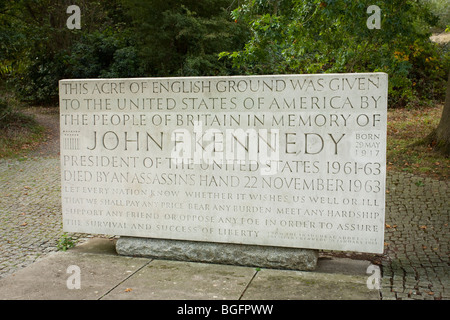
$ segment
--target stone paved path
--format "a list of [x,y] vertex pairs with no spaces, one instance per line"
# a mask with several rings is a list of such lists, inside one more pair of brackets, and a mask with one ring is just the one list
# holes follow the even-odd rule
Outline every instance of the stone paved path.
[[[17,159],[0,159],[0,278],[28,265],[47,253],[57,250],[58,241],[63,234],[61,216],[60,182],[59,145],[59,120],[58,109],[52,108],[38,108],[29,110],[43,126],[47,128],[45,141],[37,149],[30,152],[28,156]],[[80,242],[89,235],[75,234],[70,235]]]
[[[386,214],[385,253],[380,256],[382,275],[380,299],[450,299],[449,258],[449,245],[450,181],[440,181],[397,172],[388,172],[387,183]],[[47,253],[57,250],[57,243],[62,234],[60,188],[60,170],[57,139],[51,139],[43,146],[47,152],[33,152],[27,159],[0,159],[0,278],[28,265]],[[72,234],[73,238],[82,240],[90,235]],[[54,117],[54,124],[58,122],[58,115],[54,114],[47,117]],[[50,135],[57,134],[54,127]]]
[[36,158],[25,160],[0,160],[0,277],[27,265],[43,254],[56,250],[57,241],[62,234],[60,198],[59,163],[59,158]]
[[392,172],[388,174],[387,183],[386,211],[385,252],[382,262],[383,277],[381,294],[383,299],[450,299],[449,244],[450,240],[449,227],[450,203],[450,181],[440,181],[418,177],[410,174]]

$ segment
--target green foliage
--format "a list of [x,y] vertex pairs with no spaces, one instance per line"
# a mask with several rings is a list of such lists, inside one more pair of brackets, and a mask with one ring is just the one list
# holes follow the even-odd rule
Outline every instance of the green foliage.
[[[323,1],[283,0],[268,1],[256,0],[248,0],[233,12],[233,17],[240,23],[247,25],[252,30],[252,37],[246,44],[243,50],[221,53],[222,57],[228,56],[236,67],[246,74],[307,73],[374,72],[385,72],[389,74],[389,92],[390,106],[414,105],[418,99],[434,99],[443,97],[446,77],[450,65],[448,55],[443,55],[439,48],[429,40],[429,29],[422,26],[435,24],[438,20],[428,9],[418,1],[406,0],[380,0],[376,1],[328,0]],[[368,29],[366,23],[369,16],[366,11],[370,5],[378,5],[381,10],[381,29]]]
[[[414,105],[418,101],[443,98],[447,72],[450,68],[448,48],[440,48],[429,41],[430,25],[448,25],[448,11],[445,0],[310,0],[201,0],[153,0],[149,1],[129,0],[97,1],[3,0],[0,4],[0,77],[8,80],[23,99],[39,102],[56,101],[58,94],[58,80],[67,78],[227,75],[238,74],[256,74],[370,72],[381,71],[389,74],[389,92],[390,106]],[[82,30],[68,30],[65,25],[68,16],[66,9],[69,4],[79,4],[82,15]],[[379,5],[382,13],[380,30],[367,28],[366,21],[369,15],[366,11],[369,5]]]
[[66,250],[75,246],[75,241],[65,233],[64,233],[59,240],[57,245],[57,249],[61,251],[66,251]]
[[12,125],[16,126],[20,125],[25,126],[29,126],[36,125],[32,117],[24,114],[20,112],[15,104],[9,100],[4,98],[0,98],[0,129],[4,129],[8,128]]
[[8,1],[3,4],[4,8],[0,13],[0,30],[8,31],[0,36],[0,40],[4,40],[0,46],[0,73],[15,89],[22,99],[38,102],[56,101],[58,94],[58,80],[66,78],[106,77],[129,77],[139,74],[138,62],[136,51],[125,38],[121,28],[124,23],[121,7],[114,1],[106,3],[93,0],[87,0],[79,3],[82,13],[82,30],[69,30],[65,24],[68,17],[66,10],[71,3],[64,1],[58,2],[47,0],[23,0],[18,2]]
[[437,31],[441,31],[447,27],[448,28],[450,21],[450,4],[448,0],[420,0],[426,5],[428,5],[433,14],[437,16],[439,18],[438,22],[436,26],[437,27]]
[[[103,2],[94,0],[76,1],[24,0],[18,1],[6,0],[0,4],[0,76],[7,79],[23,99],[38,102],[57,101],[59,80],[67,78],[128,77],[151,76],[173,76],[224,75],[233,73],[231,62],[226,60],[218,60],[218,53],[242,47],[245,42],[245,27],[236,23],[231,19],[230,12],[233,8],[230,0],[183,0],[179,1],[167,0],[140,1],[134,0],[118,0]],[[81,30],[70,30],[66,28],[65,23],[68,16],[66,9],[69,4],[76,4],[81,7]]]
[[146,74],[154,76],[188,76],[211,75],[224,75],[232,73],[231,64],[227,61],[218,61],[218,54],[223,51],[232,50],[243,46],[245,39],[245,28],[230,19],[230,5],[232,1],[226,0],[186,0],[178,1],[158,0],[148,1],[128,0],[123,2],[132,23],[131,29],[136,36],[136,42],[140,57],[144,63],[144,67]]
[[100,77],[104,78],[125,77],[135,77],[141,74],[136,48],[134,47],[121,35],[116,34],[109,30],[101,32],[98,31],[90,34],[83,35],[81,39],[73,45],[70,52],[67,56],[67,64],[69,68],[68,72],[72,78],[93,78]]

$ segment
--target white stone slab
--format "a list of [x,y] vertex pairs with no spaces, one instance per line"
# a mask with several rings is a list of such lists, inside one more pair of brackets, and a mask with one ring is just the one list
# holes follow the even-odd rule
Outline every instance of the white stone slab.
[[379,253],[383,252],[385,197],[387,89],[388,85],[387,73],[335,74],[258,76],[60,80],[61,158],[63,221],[64,231],[156,238],[333,250],[344,250]]

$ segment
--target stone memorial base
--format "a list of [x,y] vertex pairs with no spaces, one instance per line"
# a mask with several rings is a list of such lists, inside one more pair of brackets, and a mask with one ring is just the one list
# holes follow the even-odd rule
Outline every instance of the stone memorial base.
[[220,243],[188,241],[145,238],[125,237],[121,237],[117,240],[116,247],[116,251],[120,255],[146,257],[160,259],[211,263],[281,269],[309,271],[316,269],[318,257],[318,250],[280,247],[251,245]]

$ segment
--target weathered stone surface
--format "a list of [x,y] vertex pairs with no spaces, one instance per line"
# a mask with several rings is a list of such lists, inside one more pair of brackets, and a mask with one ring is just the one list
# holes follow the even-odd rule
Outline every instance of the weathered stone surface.
[[[257,272],[254,268],[237,266],[161,260],[151,260],[151,262],[128,279],[115,288],[102,299],[107,300],[164,300],[168,299],[173,300],[238,300],[242,295],[248,285],[252,280]],[[133,290],[126,290],[130,288]]]
[[382,253],[384,240],[387,102],[388,76],[384,73],[359,73],[353,74],[279,75],[216,77],[97,79],[60,80],[61,143],[61,170],[63,227],[65,231],[122,236],[282,247]]
[[[378,290],[371,290],[367,288],[365,276],[347,275],[336,273],[326,273],[277,270],[272,270],[264,269],[260,271],[247,288],[242,300],[348,300],[379,300]],[[273,292],[278,293],[275,297]]]
[[243,245],[220,243],[168,240],[162,239],[137,238],[128,237],[121,237],[117,240],[116,247],[118,254],[131,256],[148,257],[161,259],[191,261],[234,265],[296,270],[314,270],[317,264],[318,254],[317,250],[275,247],[268,247],[249,245]]

